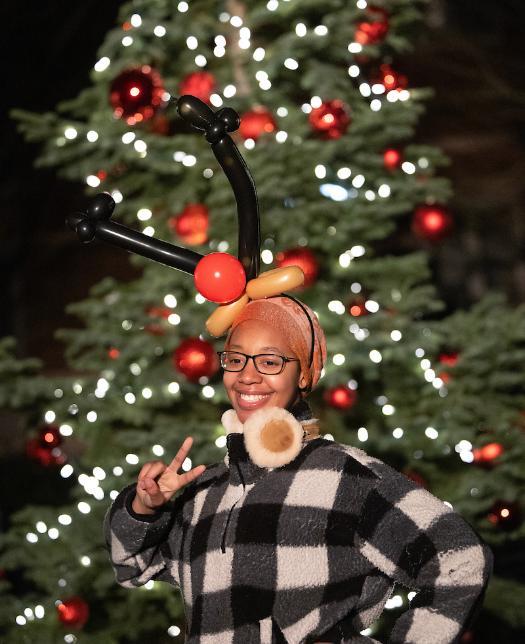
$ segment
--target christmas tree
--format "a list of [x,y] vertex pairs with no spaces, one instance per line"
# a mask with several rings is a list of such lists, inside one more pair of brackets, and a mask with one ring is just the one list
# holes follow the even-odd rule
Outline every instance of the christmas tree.
[[[523,484],[524,339],[523,308],[510,309],[500,295],[494,293],[468,310],[446,315],[431,281],[427,250],[453,233],[453,215],[446,207],[451,188],[438,170],[448,162],[439,150],[409,143],[430,91],[412,87],[395,64],[409,50],[425,4],[414,0],[368,2],[272,0],[268,2],[137,0],[122,5],[119,24],[105,37],[92,73],[92,85],[50,114],[15,113],[26,139],[42,143],[40,164],[56,167],[64,178],[86,182],[88,195],[108,191],[117,204],[115,219],[144,233],[201,252],[236,252],[236,204],[230,187],[206,140],[177,116],[176,97],[190,93],[216,109],[227,105],[241,114],[241,126],[233,136],[256,181],[261,215],[263,269],[298,264],[306,275],[305,287],[296,294],[315,310],[328,337],[329,361],[310,402],[328,438],[359,447],[399,469],[457,509],[495,550],[496,568],[478,624],[465,641],[491,641],[503,633],[510,642],[524,625],[521,613],[525,587],[508,569],[498,575],[498,557],[525,537],[518,501]],[[186,436],[194,436],[192,455],[183,469],[223,459],[226,440],[219,416],[229,407],[214,354],[223,343],[205,333],[205,321],[216,306],[197,293],[189,276],[134,255],[129,260],[142,271],[139,280],[120,285],[111,275],[91,289],[90,298],[69,307],[84,322],[81,329],[59,330],[72,375],[53,379],[39,376],[32,361],[18,361],[11,341],[0,344],[1,407],[25,412],[28,455],[69,482],[67,502],[26,507],[16,513],[1,543],[3,642],[83,642],[182,641],[185,613],[178,591],[156,581],[131,591],[117,585],[103,540],[102,519],[111,499],[136,477],[143,462],[158,458],[169,462]],[[412,597],[401,587],[388,602],[386,613],[365,635],[384,639],[393,620]],[[420,244],[415,252],[399,252],[392,237],[402,229]]]

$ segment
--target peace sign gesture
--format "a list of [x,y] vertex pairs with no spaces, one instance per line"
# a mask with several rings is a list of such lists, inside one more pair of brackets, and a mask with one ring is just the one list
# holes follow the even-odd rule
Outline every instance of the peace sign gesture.
[[178,473],[190,450],[194,439],[190,435],[184,441],[172,462],[168,465],[158,460],[145,463],[138,475],[136,490],[136,495],[132,503],[133,510],[139,514],[152,514],[161,506],[171,499],[176,492],[203,473],[206,467],[205,465],[199,465],[187,472],[180,474]]

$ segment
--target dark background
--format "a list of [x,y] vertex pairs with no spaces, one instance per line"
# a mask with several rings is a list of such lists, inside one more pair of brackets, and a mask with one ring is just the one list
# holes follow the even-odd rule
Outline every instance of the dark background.
[[[525,170],[525,63],[523,53],[524,0],[432,0],[426,12],[426,26],[420,29],[413,53],[395,62],[397,67],[408,75],[410,86],[432,86],[436,93],[418,127],[415,141],[439,146],[451,157],[452,165],[442,171],[454,184],[455,196],[450,205],[455,219],[455,232],[445,243],[428,247],[438,291],[450,311],[471,305],[490,289],[504,290],[511,304],[525,301],[525,196],[522,178]],[[33,3],[26,0],[5,3],[0,11],[3,26],[2,53],[3,100],[0,193],[0,335],[15,335],[20,356],[42,357],[47,374],[65,370],[62,345],[54,339],[54,329],[78,325],[78,321],[64,312],[65,304],[85,298],[90,287],[108,273],[119,279],[132,279],[135,274],[124,253],[100,244],[85,251],[64,224],[64,216],[84,203],[83,186],[58,180],[53,169],[33,169],[39,146],[26,144],[7,115],[9,109],[17,107],[39,112],[53,109],[58,102],[73,97],[90,82],[89,72],[97,59],[96,51],[108,30],[114,26],[120,3],[114,0],[72,2],[61,0]],[[422,243],[408,237],[400,242],[409,249]]]

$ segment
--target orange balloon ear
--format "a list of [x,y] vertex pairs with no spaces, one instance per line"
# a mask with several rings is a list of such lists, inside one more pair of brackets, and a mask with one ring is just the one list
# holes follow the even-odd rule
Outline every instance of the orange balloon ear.
[[220,337],[226,332],[231,325],[233,321],[248,302],[249,298],[247,294],[243,294],[240,298],[228,304],[218,306],[212,314],[210,315],[205,324],[208,331],[213,337]]
[[304,283],[304,274],[300,267],[296,266],[289,266],[287,267],[277,268],[263,273],[248,282],[246,286],[246,292],[250,299],[258,299],[280,294],[285,291],[294,289]]

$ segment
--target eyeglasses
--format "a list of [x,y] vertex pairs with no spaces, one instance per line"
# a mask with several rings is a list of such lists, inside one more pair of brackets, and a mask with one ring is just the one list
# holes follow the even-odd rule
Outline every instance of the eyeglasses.
[[239,352],[229,351],[219,351],[217,353],[220,359],[221,366],[225,371],[236,372],[242,371],[246,365],[249,358],[253,360],[256,370],[263,375],[276,375],[282,372],[287,362],[298,361],[298,359],[274,354],[262,354],[250,355]]

